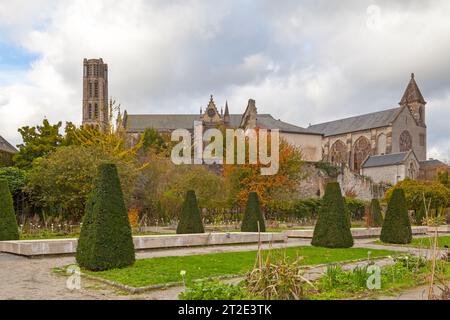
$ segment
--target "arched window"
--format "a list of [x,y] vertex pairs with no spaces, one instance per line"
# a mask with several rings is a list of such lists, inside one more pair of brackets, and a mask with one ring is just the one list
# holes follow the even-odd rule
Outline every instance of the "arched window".
[[377,154],[380,155],[386,154],[387,140],[386,134],[382,133],[378,136],[377,141]]
[[361,168],[362,162],[370,155],[371,151],[371,143],[366,137],[362,136],[361,137],[357,139],[354,145],[353,152],[353,169],[358,172]]
[[408,177],[412,179],[415,179],[416,177],[416,169],[414,163],[415,162],[410,162],[408,169]]
[[347,163],[347,150],[346,146],[341,140],[337,140],[332,146],[330,150],[330,156],[329,160],[332,164],[339,165]]
[[89,104],[88,107],[88,119],[92,119],[92,104]]
[[99,112],[98,105],[99,104],[95,103],[94,108],[95,119],[98,119],[99,115]]
[[98,98],[99,89],[98,84],[97,80],[96,82],[95,80],[94,87],[94,97],[97,98]]
[[404,152],[412,150],[412,138],[410,134],[407,130],[406,130],[401,133],[399,143],[400,148],[400,152]]

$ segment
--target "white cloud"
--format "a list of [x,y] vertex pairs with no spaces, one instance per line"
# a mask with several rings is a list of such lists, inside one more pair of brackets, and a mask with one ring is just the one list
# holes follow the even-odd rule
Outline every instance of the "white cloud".
[[[110,66],[110,93],[133,113],[196,112],[207,103],[209,94],[214,93],[219,106],[228,99],[232,113],[242,112],[249,98],[256,99],[260,111],[302,126],[321,121],[393,107],[399,100],[407,83],[410,72],[414,72],[428,103],[428,124],[430,156],[445,158],[449,148],[449,131],[443,119],[450,118],[447,89],[450,85],[450,66],[447,62],[450,53],[449,24],[450,5],[449,1],[351,1],[341,2],[319,1],[284,1],[282,6],[272,1],[249,2],[235,1],[146,1],[142,0],[124,1],[114,0],[92,1],[79,0],[61,1],[5,1],[0,2],[0,41],[12,42],[39,56],[27,72],[3,73],[0,77],[0,134],[16,143],[20,141],[16,129],[24,125],[36,125],[45,115],[51,120],[81,122],[81,64],[84,57],[102,57]],[[373,20],[374,11],[372,5],[378,5],[380,16]]]

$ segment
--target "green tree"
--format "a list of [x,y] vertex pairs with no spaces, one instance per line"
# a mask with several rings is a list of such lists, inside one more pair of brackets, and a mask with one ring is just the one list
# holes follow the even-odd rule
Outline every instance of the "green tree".
[[412,233],[404,191],[399,188],[394,190],[388,204],[387,210],[381,233],[380,240],[385,243],[402,244],[409,244],[412,240]]
[[255,192],[250,192],[249,194],[247,203],[242,223],[241,230],[243,232],[265,232],[266,230],[264,217],[261,211],[258,194]]
[[143,136],[143,144],[142,146],[144,151],[146,151],[150,148],[154,149],[157,153],[163,152],[167,149],[167,145],[164,139],[158,131],[152,128],[149,128],[144,131]]
[[372,227],[381,227],[383,223],[383,219],[381,209],[381,207],[378,199],[372,199],[369,209],[369,215]]
[[18,227],[14,210],[12,197],[6,180],[0,178],[0,237],[0,241],[14,240],[18,240],[19,236]]
[[93,183],[99,165],[106,162],[110,162],[115,163],[118,167],[124,192],[128,202],[132,196],[132,190],[136,176],[134,164],[113,156],[101,149],[94,146],[90,147],[78,146],[70,146],[68,147],[62,147],[46,157],[36,160],[28,174],[28,183],[24,189],[30,196],[31,202],[36,206],[44,209],[47,214],[52,215],[57,215],[66,218],[72,218],[79,219],[83,215],[87,198],[93,187]]
[[107,270],[117,268],[122,268],[134,264],[135,260],[135,254],[131,230],[121,188],[117,169],[114,164],[103,164],[99,166],[97,178],[95,180],[95,186],[89,197],[86,207],[86,213],[84,217],[80,237],[77,248],[76,259],[79,265],[83,268],[94,271]]
[[347,248],[353,246],[353,239],[350,228],[351,227],[350,220],[343,197],[342,196],[339,183],[334,182],[332,183],[328,183],[320,210],[318,220],[315,227],[312,242],[313,246],[333,248]]
[[385,195],[385,199],[388,203],[394,191],[399,188],[403,190],[405,195],[407,209],[413,210],[417,213],[423,207],[424,195],[427,202],[430,201],[430,209],[435,209],[446,208],[450,203],[450,190],[440,183],[436,181],[421,181],[406,179],[401,181],[387,191]]
[[438,180],[440,183],[448,188],[450,188],[450,184],[449,173],[448,171],[444,171],[442,172],[438,172]]
[[203,223],[201,217],[200,210],[198,206],[195,191],[189,190],[186,195],[186,198],[183,205],[180,220],[177,229],[177,234],[189,234],[204,233],[204,228]]
[[63,136],[59,133],[62,123],[58,122],[57,124],[51,125],[47,119],[43,119],[43,124],[33,127],[26,126],[21,128],[17,131],[22,135],[23,144],[18,145],[19,151],[14,157],[15,164],[20,168],[25,169],[29,169],[35,159],[43,157],[52,152],[58,147],[60,146],[63,141]]
[[25,187],[27,180],[26,173],[25,171],[15,167],[3,167],[5,168],[0,168],[0,179],[5,179],[8,183],[9,188],[12,194],[15,194],[20,191]]

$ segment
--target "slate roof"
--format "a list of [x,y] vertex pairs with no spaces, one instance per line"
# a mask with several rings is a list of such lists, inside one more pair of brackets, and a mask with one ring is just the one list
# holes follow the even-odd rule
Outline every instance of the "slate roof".
[[443,166],[448,166],[448,165],[441,161],[436,159],[432,159],[430,160],[422,161],[420,162],[420,166],[421,168],[426,167],[433,167],[440,166],[445,165]]
[[[152,128],[163,131],[169,131],[177,129],[192,129],[194,121],[200,121],[200,115],[184,114],[162,114],[140,115],[135,115],[127,114],[126,126],[130,132],[141,132],[148,128]],[[257,123],[258,127],[268,129],[278,129],[282,132],[314,134],[321,134],[312,132],[310,130],[300,127],[275,119],[269,114],[257,114]],[[238,114],[230,114],[230,127],[234,128],[238,128],[241,121],[242,115]]]
[[307,130],[314,132],[322,133],[325,136],[330,136],[359,131],[388,126],[396,118],[397,114],[401,111],[401,107],[394,108],[367,114],[352,117],[333,121],[309,126]]
[[1,136],[0,137],[0,150],[9,153],[17,153],[17,151],[15,147],[14,147],[7,141]]
[[387,166],[399,164],[403,163],[407,158],[409,154],[412,151],[407,151],[409,152],[394,153],[390,154],[382,155],[369,156],[364,162],[362,166],[362,168],[378,167],[383,166]]

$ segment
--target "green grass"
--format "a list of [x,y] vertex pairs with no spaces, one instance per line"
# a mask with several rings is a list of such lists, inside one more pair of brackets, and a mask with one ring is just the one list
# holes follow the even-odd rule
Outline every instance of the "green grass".
[[[432,243],[432,238],[430,237],[425,237],[421,238],[414,238],[410,244],[402,245],[384,243],[379,240],[374,243],[389,246],[397,246],[418,247],[422,247],[422,248],[426,247],[430,247]],[[445,245],[450,246],[450,236],[440,236],[442,237],[438,237],[438,241],[439,247],[443,248]]]
[[[253,267],[255,263],[256,251],[249,251],[245,252],[233,252],[209,254],[185,256],[163,257],[137,260],[134,266],[122,269],[116,269],[98,272],[83,271],[89,274],[97,276],[123,284],[138,287],[177,282],[184,280],[180,275],[180,271],[186,271],[186,280],[190,280],[229,275],[244,274],[250,271]],[[313,265],[327,263],[368,258],[368,251],[372,251],[371,258],[395,254],[391,251],[385,250],[370,250],[362,248],[334,249],[311,247],[295,247],[284,249],[272,250],[272,254],[277,255],[286,254],[287,258],[293,261],[300,257],[304,257],[299,264],[306,265]]]

